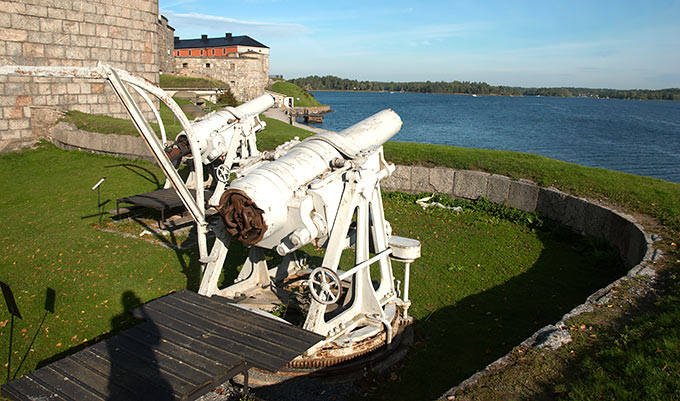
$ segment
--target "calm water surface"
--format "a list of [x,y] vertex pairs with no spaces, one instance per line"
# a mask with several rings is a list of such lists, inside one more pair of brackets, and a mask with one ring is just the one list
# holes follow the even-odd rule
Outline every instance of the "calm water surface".
[[578,164],[649,176],[680,183],[680,102],[590,99],[582,98],[510,97],[391,93],[312,92],[321,103],[330,105],[334,112],[326,114],[322,128],[339,131],[385,108],[392,108],[400,115],[404,123],[402,129],[393,139],[399,141],[430,143],[475,148],[517,151],[537,154]]

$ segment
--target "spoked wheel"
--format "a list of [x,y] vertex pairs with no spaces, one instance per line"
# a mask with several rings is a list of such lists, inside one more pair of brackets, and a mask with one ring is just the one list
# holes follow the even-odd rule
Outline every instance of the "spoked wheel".
[[328,305],[338,302],[342,292],[341,281],[336,272],[324,267],[318,267],[312,271],[308,280],[310,292],[313,299],[322,304]]

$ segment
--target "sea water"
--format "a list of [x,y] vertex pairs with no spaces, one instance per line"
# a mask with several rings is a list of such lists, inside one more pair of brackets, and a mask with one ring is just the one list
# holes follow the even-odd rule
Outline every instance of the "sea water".
[[680,182],[680,102],[576,98],[480,96],[401,93],[329,92],[316,90],[313,95],[323,104],[329,105],[334,112],[324,115],[323,129],[339,131],[383,109],[391,108],[400,115],[404,123],[402,129],[392,140],[400,141],[440,144],[471,148],[506,150],[532,153],[587,166],[598,167],[673,181]]

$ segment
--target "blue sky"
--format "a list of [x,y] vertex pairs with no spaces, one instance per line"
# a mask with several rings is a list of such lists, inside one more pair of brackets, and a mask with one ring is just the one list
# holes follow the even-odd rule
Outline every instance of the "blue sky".
[[222,1],[214,0],[160,0],[160,9],[181,38],[197,38],[203,33],[215,38],[229,31],[235,35],[248,35],[270,47],[270,73],[292,78],[310,75],[334,75],[350,79],[384,81],[484,81],[494,85],[603,87],[623,89],[680,87],[680,0],[616,1],[581,0],[505,1],[344,1],[340,2],[269,0]]

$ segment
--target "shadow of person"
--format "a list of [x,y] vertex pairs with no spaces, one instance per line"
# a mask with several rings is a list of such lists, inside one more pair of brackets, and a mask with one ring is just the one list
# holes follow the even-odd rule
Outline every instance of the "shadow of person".
[[[109,396],[107,401],[117,401],[130,400],[132,395],[137,400],[157,400],[162,401],[174,399],[173,390],[169,382],[162,375],[153,347],[161,342],[160,333],[157,326],[147,317],[143,307],[140,308],[145,321],[136,327],[144,326],[143,329],[146,334],[144,343],[135,342],[133,347],[127,347],[122,343],[114,341],[114,337],[105,341],[111,364],[108,388]],[[131,291],[125,291],[122,296],[122,301],[125,311],[112,319],[111,325],[114,330],[128,324],[130,310],[140,306],[141,300]],[[140,389],[132,394],[127,388]]]

